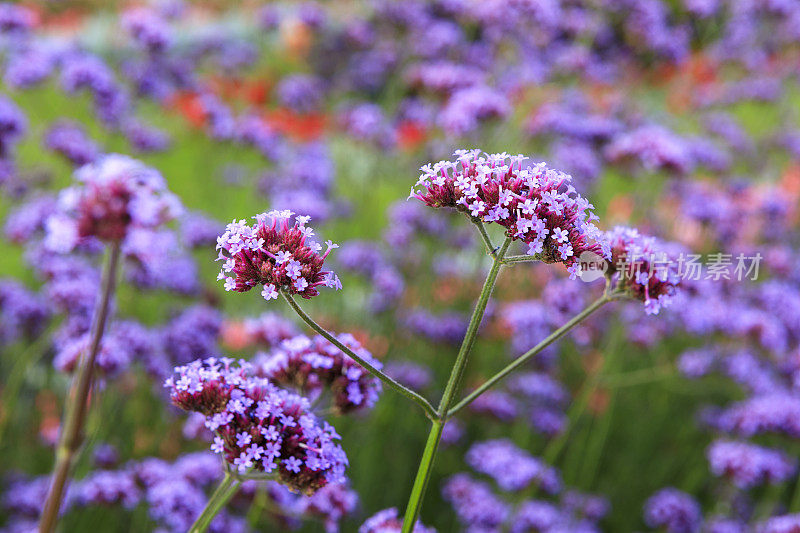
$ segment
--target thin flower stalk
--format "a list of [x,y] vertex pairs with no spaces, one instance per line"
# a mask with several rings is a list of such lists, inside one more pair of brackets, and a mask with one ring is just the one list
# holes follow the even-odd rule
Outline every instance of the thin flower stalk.
[[446,413],[448,418],[452,416],[471,403],[481,395],[501,381],[551,344],[559,339],[607,303],[613,300],[615,296],[605,293],[582,311],[535,346],[508,365],[477,388]]
[[94,367],[108,319],[110,305],[115,289],[120,253],[120,241],[112,241],[110,245],[102,276],[100,300],[95,312],[93,321],[90,347],[88,352],[81,362],[72,383],[66,406],[65,417],[60,434],[52,480],[43,509],[39,526],[40,533],[49,533],[54,531],[64,495],[69,482],[70,472],[83,439],[84,427],[88,411],[88,400],[91,390]]
[[409,500],[403,522],[403,533],[410,533],[417,521],[440,441],[448,413],[454,400],[465,369],[469,354],[473,346],[491,294],[503,263],[503,259],[512,241],[511,237],[507,237],[494,258],[492,265],[476,304],[466,333],[452,370],[438,409],[438,416],[433,421]]
[[297,303],[292,296],[284,291],[280,292],[289,305],[308,326],[335,346],[340,350],[358,363],[392,389],[418,404],[425,412],[428,417],[432,419],[438,418],[438,414],[429,401],[417,393],[399,383],[381,371],[359,356],[329,332],[311,318]]
[[204,533],[208,528],[214,518],[229,500],[231,499],[238,489],[241,481],[234,475],[230,471],[226,470],[225,476],[209,499],[208,503],[189,530],[190,533]]

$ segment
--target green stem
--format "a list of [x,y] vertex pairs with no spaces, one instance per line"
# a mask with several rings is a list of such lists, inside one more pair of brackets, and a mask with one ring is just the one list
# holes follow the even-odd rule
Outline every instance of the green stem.
[[612,300],[612,296],[604,294],[565,324],[555,331],[529,351],[519,357],[496,374],[467,396],[446,413],[446,417],[450,417],[468,405],[486,391],[495,385],[530,359],[560,338],[580,323],[605,304]]
[[52,479],[44,505],[39,526],[39,533],[50,533],[54,531],[64,494],[69,482],[69,477],[75,458],[83,440],[85,423],[88,411],[88,398],[91,390],[94,366],[109,315],[110,303],[114,293],[120,254],[120,242],[114,242],[110,244],[102,275],[100,299],[94,313],[89,350],[87,354],[78,361],[76,372],[65,407],[65,418],[61,427]]
[[233,475],[226,470],[225,476],[209,499],[206,506],[189,530],[189,533],[204,533],[207,529],[215,517],[235,493],[238,489],[240,481]]
[[512,263],[527,262],[532,262],[539,261],[540,257],[536,255],[515,255],[513,256],[509,256],[504,259],[504,263],[508,264]]
[[487,249],[487,252],[493,259],[497,257],[497,247],[492,243],[491,239],[488,234],[483,223],[480,219],[472,217],[468,217],[472,222],[478,229],[481,237]]
[[453,367],[439,406],[437,418],[433,420],[432,427],[418,469],[403,521],[402,533],[410,533],[416,523],[431,474],[434,461],[441,437],[447,414],[454,399],[465,369],[469,354],[473,346],[489,300],[494,288],[497,277],[502,266],[502,260],[510,245],[512,239],[507,237],[494,259],[478,299],[460,349]]
[[429,401],[417,393],[399,383],[381,371],[359,356],[316,322],[299,306],[292,296],[285,292],[281,291],[282,296],[303,321],[312,329],[322,336],[347,355],[358,363],[392,389],[418,404],[432,420],[439,416]]

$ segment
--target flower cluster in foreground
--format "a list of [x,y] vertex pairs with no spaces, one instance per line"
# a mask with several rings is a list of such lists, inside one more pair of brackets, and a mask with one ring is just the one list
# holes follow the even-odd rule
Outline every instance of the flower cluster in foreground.
[[182,209],[179,199],[167,190],[165,180],[158,171],[126,156],[111,153],[79,168],[74,175],[79,184],[63,190],[59,196],[57,212],[47,219],[47,244],[50,249],[66,252],[70,251],[83,239],[92,237],[106,241],[122,241],[132,229],[153,229],[179,215]]
[[586,250],[610,260],[609,250],[603,239],[603,233],[592,223],[597,217],[590,211],[594,207],[574,189],[570,175],[549,168],[543,163],[523,167],[524,156],[510,156],[506,153],[481,155],[479,150],[456,150],[456,161],[443,161],[422,167],[422,174],[410,194],[431,207],[445,207],[454,208],[484,222],[493,222],[505,227],[507,236],[527,244],[527,253],[549,263],[563,262],[573,278],[581,273],[579,258]]
[[642,235],[635,229],[622,226],[618,226],[605,234],[611,250],[610,275],[618,274],[618,280],[630,297],[644,302],[646,314],[655,314],[670,304],[680,282],[679,264],[673,255],[668,251],[668,247],[653,237]]
[[211,450],[219,454],[241,474],[254,473],[272,474],[281,482],[293,490],[311,494],[330,483],[343,483],[347,459],[343,450],[335,441],[340,438],[333,427],[312,415],[308,400],[295,394],[278,388],[265,378],[253,376],[251,365],[243,361],[236,364],[230,358],[208,358],[175,368],[175,375],[166,381],[173,404],[185,410],[199,412],[206,416],[206,427],[216,434]]
[[[296,388],[302,394],[313,398],[318,396],[326,390],[331,390],[333,408],[341,414],[372,407],[377,401],[381,391],[380,381],[352,359],[321,336],[310,338],[300,335],[285,341],[268,355],[258,370],[273,382],[283,386]],[[339,335],[338,339],[355,353],[378,369],[382,366],[351,334]]]
[[309,220],[307,216],[295,216],[291,210],[278,211],[274,210],[254,216],[256,223],[250,227],[244,220],[234,221],[227,226],[225,233],[217,239],[218,259],[225,262],[217,279],[223,280],[227,291],[246,292],[259,285],[263,285],[262,296],[268,300],[277,298],[279,289],[310,298],[318,294],[317,287],[321,285],[337,289],[342,287],[337,276],[331,271],[322,270],[324,261],[332,249],[339,247],[328,240],[326,252],[320,254],[321,246],[312,240],[315,231],[306,225]]

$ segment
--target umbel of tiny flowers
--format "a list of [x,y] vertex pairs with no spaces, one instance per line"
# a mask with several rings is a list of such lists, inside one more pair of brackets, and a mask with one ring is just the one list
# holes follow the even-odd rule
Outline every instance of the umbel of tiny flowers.
[[318,295],[317,287],[324,286],[340,290],[342,284],[333,272],[323,270],[323,264],[331,250],[339,246],[328,240],[325,253],[320,253],[322,247],[311,239],[315,231],[306,225],[311,218],[304,216],[295,216],[291,210],[278,211],[274,210],[254,216],[255,225],[247,225],[244,220],[234,221],[227,226],[225,233],[217,238],[218,260],[224,263],[217,279],[223,280],[226,291],[246,292],[259,285],[263,286],[261,293],[266,300],[277,299],[280,291],[285,291],[291,294],[298,294],[307,299]]
[[580,255],[588,251],[610,260],[610,252],[601,232],[592,222],[597,218],[592,212],[593,206],[574,189],[570,175],[548,168],[544,162],[523,167],[524,155],[510,156],[505,153],[480,155],[480,150],[456,150],[454,161],[443,161],[421,167],[422,174],[409,195],[434,208],[455,208],[480,222],[500,224],[510,239],[527,244],[527,255],[549,263],[560,262],[567,266],[571,279],[581,273]]
[[663,308],[669,305],[680,283],[678,264],[666,245],[653,237],[643,235],[633,228],[618,226],[605,234],[611,250],[611,258],[607,275],[617,281],[617,289],[623,291],[630,297],[644,302],[646,314],[657,314]]
[[121,242],[133,228],[153,229],[175,218],[182,210],[179,199],[166,189],[166,182],[158,171],[124,155],[110,154],[77,169],[74,176],[77,184],[62,191],[59,196],[57,212],[49,217],[46,223],[47,228],[46,245],[54,251],[69,252],[81,241],[88,238],[95,238],[108,242]]
[[341,438],[327,422],[318,420],[311,412],[308,400],[296,394],[277,387],[266,378],[255,376],[252,365],[244,361],[235,362],[228,358],[207,358],[176,368],[174,376],[166,380],[165,385],[169,390],[172,403],[184,410],[201,413],[206,416],[206,427],[216,435],[210,450],[222,455],[226,463],[241,476],[256,474],[271,475],[292,490],[309,495],[330,483],[343,483],[347,459],[343,450],[335,441]]
[[[327,388],[331,391],[333,408],[337,413],[342,414],[371,408],[377,401],[381,391],[381,382],[322,336],[310,338],[300,335],[282,342],[279,347],[272,351],[258,367],[258,371],[273,382],[282,386],[296,388],[304,395],[317,399]],[[383,366],[351,334],[337,335],[340,341],[374,367],[380,370]]]

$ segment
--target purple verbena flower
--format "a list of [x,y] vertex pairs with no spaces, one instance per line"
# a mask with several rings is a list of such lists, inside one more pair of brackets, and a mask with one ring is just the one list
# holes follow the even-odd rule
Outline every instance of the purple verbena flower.
[[296,216],[293,224],[289,223],[294,214],[290,211],[273,211],[255,216],[256,224],[249,226],[243,220],[229,224],[225,233],[217,239],[217,248],[220,252],[219,259],[224,262],[218,279],[224,280],[226,290],[245,292],[259,285],[263,285],[262,295],[266,299],[277,299],[279,289],[308,298],[318,295],[317,287],[321,285],[337,289],[341,288],[341,284],[334,272],[322,270],[324,261],[332,249],[338,246],[328,241],[326,251],[320,255],[321,246],[310,239],[315,232],[306,225],[308,217]]
[[159,172],[131,158],[112,153],[76,170],[75,179],[80,183],[62,191],[60,195],[58,212],[47,220],[47,244],[52,250],[69,251],[83,239],[92,237],[108,241],[122,241],[132,228],[153,229],[179,215],[182,208],[176,196],[167,191],[165,181]]
[[778,451],[747,443],[721,440],[716,440],[709,448],[707,453],[711,471],[714,475],[729,477],[738,487],[746,489],[766,483],[774,484],[784,481],[796,472],[796,462]]
[[201,412],[207,417],[206,426],[217,434],[223,441],[222,446],[213,445],[217,451],[221,450],[224,459],[241,474],[251,472],[275,473],[280,481],[291,489],[309,495],[330,483],[343,483],[347,459],[341,447],[333,441],[340,438],[333,427],[311,414],[308,400],[276,387],[265,378],[255,377],[249,364],[241,360],[238,365],[228,358],[210,358],[177,368],[174,375],[165,382],[173,403],[185,410]]
[[611,258],[608,275],[618,275],[618,283],[630,297],[644,302],[646,314],[657,314],[663,308],[668,306],[676,293],[680,282],[680,277],[677,259],[668,245],[661,243],[654,238],[642,235],[636,229],[618,226],[605,234],[611,250]]
[[499,487],[506,491],[520,491],[534,482],[546,492],[552,494],[559,492],[561,488],[560,477],[555,469],[547,465],[541,460],[530,455],[506,439],[500,439],[481,442],[473,445],[466,455],[466,461],[475,471],[489,475],[497,482]]
[[665,488],[652,495],[644,505],[644,518],[647,525],[653,528],[661,528],[669,533],[693,533],[699,531],[702,520],[701,510],[697,502],[688,494],[673,488]]
[[[275,383],[283,386],[297,388],[303,395],[318,396],[327,390],[331,390],[334,409],[340,414],[371,408],[377,400],[381,391],[381,383],[361,366],[321,336],[310,338],[303,336],[297,336],[283,342],[269,354],[265,354],[263,362],[258,367],[260,373]],[[382,364],[371,355],[351,334],[338,335],[339,340],[354,352],[377,368],[381,368]]]
[[72,165],[79,167],[92,162],[99,157],[101,151],[97,144],[89,138],[83,127],[73,121],[59,121],[49,128],[44,137],[45,146],[66,158]]
[[483,157],[478,150],[457,150],[456,161],[444,161],[422,167],[423,173],[410,194],[431,207],[445,207],[454,208],[484,222],[494,222],[504,227],[507,235],[526,244],[528,248],[527,253],[549,263],[564,262],[573,277],[580,273],[579,255],[587,251],[609,258],[609,251],[604,244],[602,232],[591,222],[597,217],[591,213],[592,205],[575,191],[570,176],[547,168],[544,163],[522,168],[523,156],[509,156],[505,154],[493,154]]

